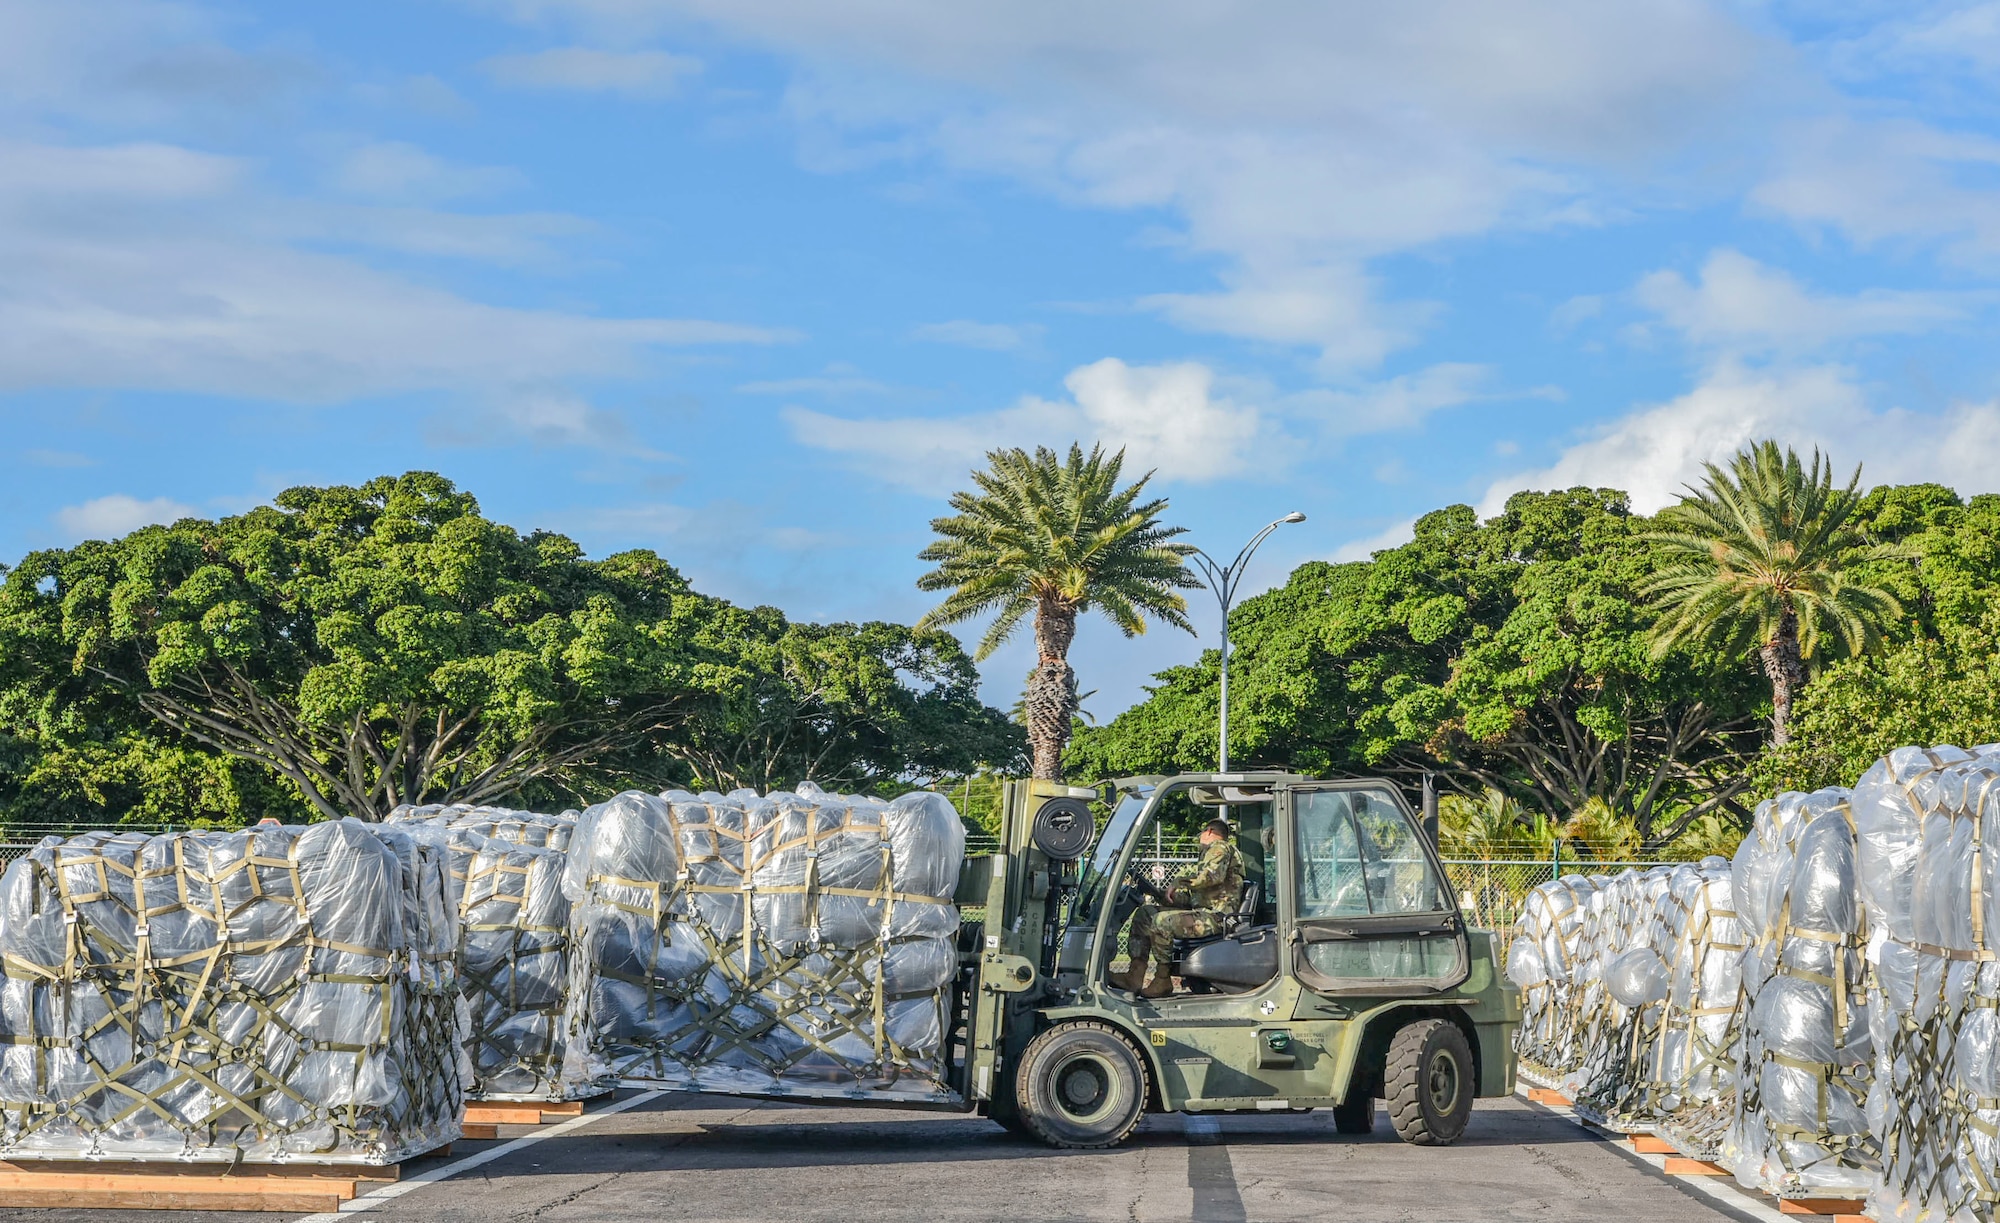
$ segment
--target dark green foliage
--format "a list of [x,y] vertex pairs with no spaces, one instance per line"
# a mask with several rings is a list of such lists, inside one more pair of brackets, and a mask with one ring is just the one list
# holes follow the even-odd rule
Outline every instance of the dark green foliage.
[[0,757],[0,800],[16,821],[95,807],[115,818],[230,819],[261,814],[377,817],[399,802],[593,799],[622,784],[765,785],[807,779],[854,786],[915,773],[958,771],[1019,756],[1018,736],[976,697],[976,675],[954,638],[893,625],[795,625],[770,608],[745,610],[695,593],[667,562],[641,550],[590,562],[572,540],[542,531],[525,535],[480,516],[475,500],[435,474],[412,473],[353,488],[296,488],[239,517],[144,528],[120,540],[28,555],[0,587]]
[[[1244,763],[1336,774],[1441,772],[1447,784],[1469,793],[1490,785],[1521,797],[1529,809],[1567,815],[1596,798],[1635,822],[1644,837],[1661,841],[1710,810],[1738,811],[1760,700],[1749,669],[1712,653],[1682,650],[1658,657],[1649,646],[1650,619],[1636,591],[1658,560],[1621,492],[1580,489],[1515,495],[1501,514],[1483,523],[1469,506],[1448,507],[1419,519],[1412,542],[1360,563],[1302,565],[1282,588],[1248,601],[1232,616],[1232,734]],[[1103,728],[1080,733],[1069,762],[1078,776],[1212,767],[1216,659],[1211,653],[1199,665],[1165,671],[1151,698]]]

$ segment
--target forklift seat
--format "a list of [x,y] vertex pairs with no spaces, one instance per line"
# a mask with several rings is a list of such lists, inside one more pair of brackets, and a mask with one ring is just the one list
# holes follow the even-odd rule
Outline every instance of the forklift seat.
[[1236,910],[1223,916],[1222,928],[1213,934],[1194,938],[1174,940],[1171,955],[1177,963],[1192,949],[1226,937],[1245,925],[1254,922],[1261,899],[1261,882],[1248,879],[1243,885],[1241,896]]
[[1260,986],[1278,974],[1277,944],[1274,927],[1254,925],[1263,894],[1260,881],[1246,881],[1237,910],[1225,916],[1222,929],[1211,936],[1175,940],[1171,953],[1179,975],[1195,992],[1233,992]]

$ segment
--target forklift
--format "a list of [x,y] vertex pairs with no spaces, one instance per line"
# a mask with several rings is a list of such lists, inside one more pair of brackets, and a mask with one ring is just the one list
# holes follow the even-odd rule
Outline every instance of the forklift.
[[[1514,1077],[1512,1038],[1521,1016],[1519,995],[1501,970],[1495,932],[1467,928],[1433,840],[1398,787],[1383,780],[1316,780],[1286,771],[1251,771],[1124,778],[1095,791],[1040,780],[1009,783],[997,852],[967,857],[955,899],[961,909],[960,972],[952,997],[950,1085],[967,1108],[1058,1148],[1109,1148],[1127,1139],[1147,1112],[1299,1112],[1328,1107],[1341,1134],[1369,1133],[1381,1100],[1400,1139],[1418,1145],[1448,1145],[1464,1133],[1475,1097],[1510,1095]],[[1228,821],[1246,869],[1240,901],[1214,934],[1173,945],[1174,993],[1148,999],[1111,983],[1121,932],[1140,903],[1165,897],[1145,850],[1163,827],[1190,828],[1219,815]]]

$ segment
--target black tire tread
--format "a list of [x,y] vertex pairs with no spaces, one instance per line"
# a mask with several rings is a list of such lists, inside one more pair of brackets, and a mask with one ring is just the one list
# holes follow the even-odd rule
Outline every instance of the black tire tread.
[[[1074,1020],[1052,1027],[1036,1038],[1038,1042],[1054,1033],[1075,1030],[1092,1030],[1131,1049],[1137,1074],[1136,1097],[1139,1103],[1130,1117],[1115,1133],[1094,1141],[1078,1141],[1044,1131],[1032,1111],[1023,1109],[1017,1115],[1026,1131],[1049,1146],[1059,1149],[1103,1149],[1117,1146],[1129,1137],[1144,1116],[1151,1091],[1147,1060],[1118,1029],[1108,1024],[1089,1020]],[[1030,1059],[1024,1054],[1024,1068]]]
[[[1448,1145],[1459,1137],[1459,1133],[1445,1135],[1434,1130],[1422,1100],[1424,1051],[1435,1033],[1442,1029],[1457,1029],[1446,1020],[1432,1018],[1413,1022],[1400,1029],[1393,1039],[1386,1060],[1384,1077],[1388,1108],[1393,1126],[1403,1142],[1420,1146]],[[1461,1090],[1470,1091],[1471,1087],[1462,1073]],[[1462,1072],[1469,1073],[1472,1067],[1468,1063],[1461,1066]]]

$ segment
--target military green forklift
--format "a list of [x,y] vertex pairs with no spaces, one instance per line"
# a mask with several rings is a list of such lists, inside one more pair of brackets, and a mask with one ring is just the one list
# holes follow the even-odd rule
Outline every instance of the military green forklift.
[[[1463,921],[1432,839],[1397,786],[1378,780],[1321,781],[1283,771],[1126,778],[1097,791],[1035,781],[1007,787],[999,852],[967,858],[956,898],[962,909],[961,974],[954,1001],[952,1085],[967,1105],[1014,1131],[1062,1148],[1103,1148],[1123,1142],[1149,1111],[1200,1113],[1331,1111],[1338,1133],[1369,1133],[1381,1100],[1399,1137],[1416,1145],[1448,1145],[1466,1129],[1474,1097],[1507,1095],[1513,1088],[1512,1034],[1520,1018],[1519,997],[1501,971],[1495,935]],[[1133,912],[1168,881],[1147,873],[1161,827],[1192,828],[1218,815],[1228,819],[1246,870],[1240,901],[1213,936],[1174,943],[1174,993],[1151,999],[1112,984],[1120,934]]]

